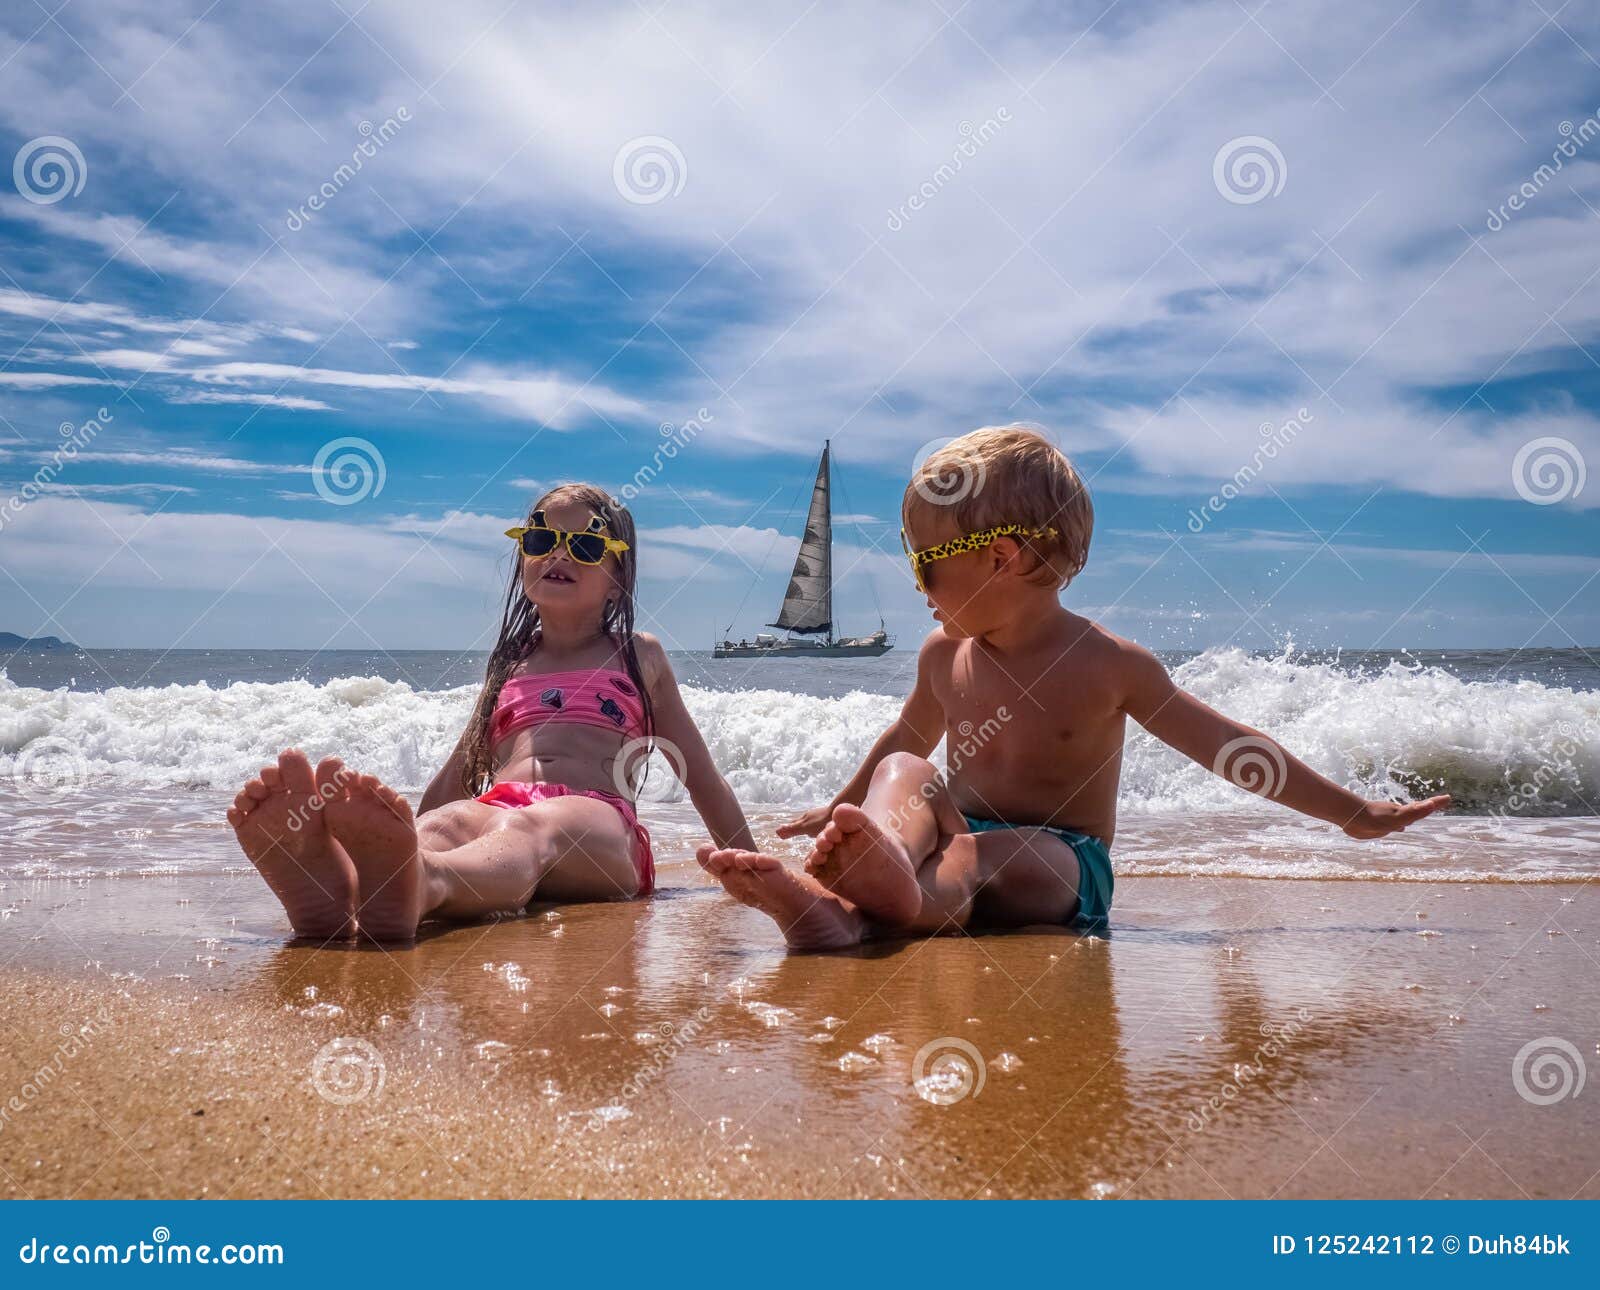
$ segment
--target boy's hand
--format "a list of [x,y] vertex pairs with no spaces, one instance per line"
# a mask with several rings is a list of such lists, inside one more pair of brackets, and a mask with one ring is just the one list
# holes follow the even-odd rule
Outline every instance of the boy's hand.
[[1439,795],[1424,801],[1400,804],[1378,801],[1367,801],[1357,814],[1343,825],[1343,831],[1354,838],[1365,839],[1379,838],[1400,830],[1451,804],[1449,795]]
[[816,836],[830,820],[832,813],[832,806],[823,806],[809,809],[788,822],[777,826],[776,835],[780,838],[787,838],[802,834]]

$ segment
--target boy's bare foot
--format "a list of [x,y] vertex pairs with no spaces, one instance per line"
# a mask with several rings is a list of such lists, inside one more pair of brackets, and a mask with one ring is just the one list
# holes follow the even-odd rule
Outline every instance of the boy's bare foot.
[[357,920],[361,936],[378,941],[406,941],[414,938],[424,910],[425,872],[419,854],[414,816],[407,800],[371,775],[349,775],[326,807],[329,828],[348,853],[356,872],[359,897]]
[[900,927],[914,922],[922,907],[922,892],[904,843],[857,806],[842,803],[834,809],[829,823],[820,830],[804,868],[824,887],[853,904],[875,920]]
[[356,872],[349,857],[330,835],[321,810],[326,799],[321,787],[331,782],[319,773],[330,764],[325,761],[315,776],[307,758],[297,749],[282,752],[276,765],[263,768],[259,777],[246,783],[226,814],[243,851],[283,905],[297,936],[321,940],[352,938],[356,931]]
[[780,926],[790,950],[837,949],[861,943],[867,922],[852,906],[811,879],[785,868],[777,858],[760,853],[728,849],[718,850],[708,844],[698,850],[697,861],[719,880],[728,893],[742,903],[766,913]]

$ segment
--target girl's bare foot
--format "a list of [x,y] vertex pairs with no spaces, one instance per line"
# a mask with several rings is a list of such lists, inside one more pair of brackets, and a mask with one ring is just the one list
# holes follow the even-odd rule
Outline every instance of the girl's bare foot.
[[353,863],[358,889],[357,919],[361,936],[378,941],[405,941],[413,939],[425,908],[425,871],[419,856],[414,816],[406,799],[370,775],[349,775],[340,792],[327,803],[328,826]]
[[819,832],[804,868],[825,888],[848,901],[877,921],[896,926],[912,924],[922,908],[922,892],[904,843],[856,805],[841,804],[834,809],[830,821]]
[[329,791],[337,792],[337,763],[330,759],[313,771],[305,755],[292,748],[281,753],[277,765],[263,768],[259,778],[247,782],[226,814],[243,851],[283,905],[297,936],[321,940],[346,939],[356,934],[356,872],[349,857],[329,834],[322,812]]
[[701,847],[696,855],[701,866],[718,878],[726,891],[738,901],[768,914],[779,926],[790,949],[799,950],[836,949],[861,943],[867,922],[853,907],[810,878],[786,869],[777,858],[756,852],[716,849],[708,844]]

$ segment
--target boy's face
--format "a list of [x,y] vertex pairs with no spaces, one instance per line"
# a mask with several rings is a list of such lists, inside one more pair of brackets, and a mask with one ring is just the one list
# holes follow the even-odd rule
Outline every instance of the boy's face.
[[[936,621],[952,636],[967,637],[980,635],[1002,622],[1007,600],[1013,590],[1020,549],[1013,538],[1003,537],[978,550],[954,555],[923,565],[921,571],[925,600]],[[922,531],[906,533],[913,550],[921,550],[958,538],[964,534],[951,518],[941,517],[922,521]]]

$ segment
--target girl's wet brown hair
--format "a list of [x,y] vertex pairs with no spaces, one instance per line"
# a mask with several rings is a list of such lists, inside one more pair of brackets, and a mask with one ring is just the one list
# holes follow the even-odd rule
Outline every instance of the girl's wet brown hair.
[[[607,555],[605,565],[614,568],[615,593],[607,600],[602,626],[623,657],[626,673],[637,688],[643,708],[645,736],[654,734],[653,709],[635,645],[636,528],[629,510],[602,490],[587,483],[568,483],[549,490],[530,505],[524,524],[532,524],[534,513],[556,503],[573,502],[589,507],[602,521],[608,533],[628,544],[628,551]],[[474,797],[488,790],[494,779],[493,752],[490,739],[492,718],[502,687],[516,665],[537,646],[540,627],[538,611],[523,592],[521,551],[514,557],[499,633],[487,663],[485,680],[464,736],[466,753],[461,786]]]

